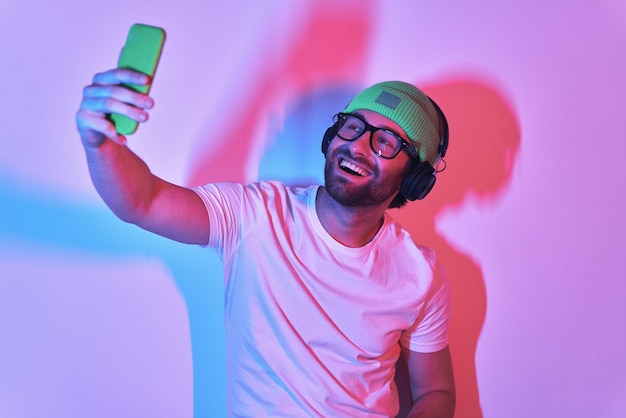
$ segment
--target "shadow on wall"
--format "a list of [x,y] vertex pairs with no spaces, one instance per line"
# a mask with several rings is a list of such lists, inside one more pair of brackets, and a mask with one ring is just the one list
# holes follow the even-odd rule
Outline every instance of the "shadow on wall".
[[511,108],[494,87],[483,82],[469,79],[458,79],[431,85],[422,85],[423,90],[439,104],[446,114],[450,127],[450,147],[445,158],[447,165],[432,192],[425,199],[391,212],[409,231],[416,242],[434,248],[447,271],[451,283],[452,295],[452,315],[450,333],[450,343],[457,387],[457,418],[471,418],[482,417],[476,373],[475,358],[477,343],[485,320],[487,301],[484,279],[479,262],[437,233],[435,219],[446,210],[461,208],[469,196],[475,201],[494,204],[510,184],[512,169],[520,146],[520,130]]
[[[221,322],[222,267],[217,257],[198,248],[177,243],[148,233],[130,225],[124,224],[105,208],[96,208],[62,200],[37,186],[13,179],[0,173],[0,200],[2,204],[0,222],[0,239],[28,246],[36,254],[38,249],[71,251],[78,255],[94,255],[109,259],[112,265],[135,259],[155,258],[162,260],[174,278],[177,287],[184,298],[188,314],[193,360],[194,395],[203,401],[196,410],[207,412],[203,416],[210,416],[213,411],[223,415],[225,392],[223,385],[225,372],[222,360],[225,356],[223,344],[215,346],[214,339],[224,340]],[[89,373],[97,373],[121,359],[114,353],[105,359],[91,358],[90,347],[101,340],[85,338],[83,342],[70,339],[54,343],[71,353],[84,345],[86,353],[76,352],[77,360],[66,366],[62,375],[58,375],[52,366],[38,371],[35,383],[26,372],[14,389],[18,404],[31,400],[32,388],[43,382],[55,381],[82,382],[94,379]],[[49,408],[48,413],[75,416],[83,408],[96,407],[84,402],[79,403],[57,392],[57,402]],[[106,339],[114,335],[112,343],[116,345],[135,344],[134,336],[123,337],[108,329],[106,324],[94,324],[92,329],[101,330]],[[37,359],[45,357],[46,349],[31,347],[19,338],[13,338],[9,347],[25,353],[32,351]],[[70,325],[43,321],[42,330],[32,331],[38,334],[66,335],[56,329]],[[130,408],[149,411],[154,407],[141,403],[142,389],[138,388],[137,397],[126,400]],[[59,277],[59,286],[65,286],[68,298],[75,297],[72,284]],[[77,366],[84,355],[99,365],[85,368]],[[31,315],[39,315],[46,311],[45,307],[30,307]],[[106,389],[113,379],[98,378],[98,382]],[[128,376],[122,378],[140,381],[146,377]],[[111,303],[95,296],[93,303]],[[30,302],[27,298],[18,302],[27,306]],[[54,278],[56,271],[50,271],[46,273]],[[153,289],[145,288],[145,294],[151,294]],[[24,361],[21,354],[14,362]],[[50,396],[46,390],[40,397]],[[89,316],[89,312],[78,314]],[[124,402],[115,398],[114,402]]]
[[[306,19],[293,26],[299,28],[290,35],[292,42],[283,50],[277,50],[271,38],[280,35],[270,34],[262,51],[263,61],[254,65],[255,84],[247,92],[238,91],[237,99],[226,107],[223,115],[237,115],[235,123],[225,123],[221,120],[216,120],[216,126],[210,126],[201,140],[203,148],[194,162],[186,183],[190,185],[199,185],[214,181],[226,181],[243,182],[250,180],[246,175],[247,164],[258,161],[264,156],[251,154],[266,147],[257,145],[258,137],[270,138],[276,133],[271,131],[284,123],[280,120],[272,126],[265,122],[279,116],[272,113],[282,113],[286,103],[297,102],[311,93],[335,86],[340,90],[349,83],[360,84],[367,64],[367,55],[371,42],[372,22],[375,10],[371,5],[353,0],[354,6],[349,13],[338,15],[334,4],[328,1],[310,2],[308,11],[303,14]],[[316,121],[310,119],[311,115],[303,114],[298,122],[302,122],[300,131],[291,139],[303,144],[307,141],[302,134],[310,134],[310,128],[318,126]],[[290,161],[283,159],[282,164],[291,164],[297,167],[301,163],[309,164],[309,155],[297,153],[298,159]],[[216,144],[211,140],[215,137],[225,139]],[[286,142],[280,146],[294,147]],[[323,125],[331,120],[327,116]],[[337,39],[343,40],[339,46]]]

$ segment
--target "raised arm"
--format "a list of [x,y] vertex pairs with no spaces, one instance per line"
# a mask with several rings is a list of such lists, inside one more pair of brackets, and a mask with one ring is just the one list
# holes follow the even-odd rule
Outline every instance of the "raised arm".
[[76,123],[86,155],[92,181],[99,194],[111,210],[123,221],[133,223],[147,230],[181,242],[195,244],[206,244],[209,236],[209,222],[204,204],[196,193],[189,189],[169,183],[152,174],[147,165],[126,146],[127,139],[123,135],[118,135],[113,124],[106,118],[106,114],[115,113],[127,116],[139,122],[145,122],[148,118],[147,110],[153,107],[153,100],[148,96],[119,85],[125,83],[142,85],[148,82],[148,76],[125,69],[115,69],[94,75],[91,85],[84,88],[82,101],[76,116]]

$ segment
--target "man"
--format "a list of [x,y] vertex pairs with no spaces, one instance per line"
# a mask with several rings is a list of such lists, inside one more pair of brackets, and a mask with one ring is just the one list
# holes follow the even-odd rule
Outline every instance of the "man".
[[147,165],[126,146],[126,138],[117,134],[107,115],[114,112],[144,123],[153,104],[152,98],[126,88],[121,83],[146,84],[149,77],[129,70],[117,69],[94,75],[93,83],[85,88],[76,119],[93,183],[104,201],[120,219],[174,240],[216,248],[225,266],[225,311],[229,416],[277,416],[395,416],[398,412],[398,394],[394,379],[396,361],[403,352],[414,402],[410,417],[452,417],[455,404],[455,390],[447,336],[449,308],[449,286],[431,250],[415,246],[407,232],[385,212],[427,194],[434,181],[434,168],[447,147],[447,124],[436,104],[415,87],[401,82],[380,83],[362,91],[337,118],[324,137],[322,149],[326,157],[324,187],[290,188],[272,180],[246,185],[218,183],[191,189],[174,185],[152,175]]

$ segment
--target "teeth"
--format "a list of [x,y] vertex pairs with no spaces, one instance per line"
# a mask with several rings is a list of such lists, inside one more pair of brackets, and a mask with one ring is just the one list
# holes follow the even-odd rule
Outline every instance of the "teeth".
[[348,162],[344,160],[340,160],[340,165],[342,168],[346,168],[351,171],[359,175],[364,177],[368,175],[366,171],[352,163]]

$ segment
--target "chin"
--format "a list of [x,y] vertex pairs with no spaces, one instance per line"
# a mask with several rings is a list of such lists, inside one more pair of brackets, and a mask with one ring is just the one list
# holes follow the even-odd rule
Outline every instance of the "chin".
[[337,202],[346,207],[370,207],[377,206],[386,202],[397,194],[397,190],[390,192],[383,193],[386,188],[375,182],[371,182],[364,184],[355,184],[350,182],[349,179],[330,173],[326,173],[325,178],[325,188],[328,194]]
[[402,177],[393,175],[384,179],[377,175],[372,175],[370,178],[366,177],[359,177],[353,174],[347,172],[338,167],[338,159],[335,153],[332,158],[327,158],[324,169],[325,188],[329,195],[337,202],[346,207],[372,207],[384,204],[389,204],[392,199],[398,194]]

